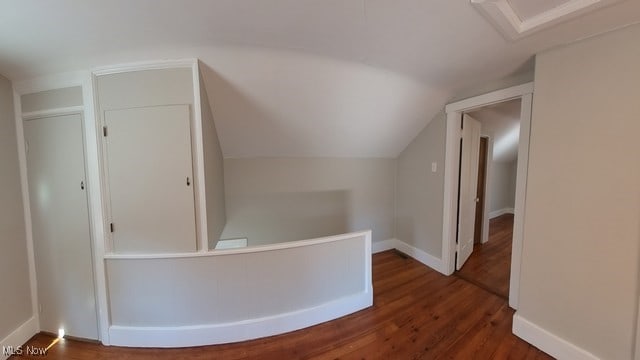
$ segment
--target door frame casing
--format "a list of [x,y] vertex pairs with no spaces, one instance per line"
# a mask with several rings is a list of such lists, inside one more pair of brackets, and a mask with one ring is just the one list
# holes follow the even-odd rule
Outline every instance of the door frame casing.
[[[24,118],[77,113],[82,114],[83,139],[89,216],[90,238],[92,254],[94,289],[96,305],[96,314],[98,326],[98,339],[105,345],[109,345],[108,330],[109,321],[103,258],[104,250],[103,238],[105,233],[102,223],[102,198],[100,193],[101,183],[96,162],[91,160],[97,156],[98,149],[95,139],[98,132],[95,126],[93,102],[93,91],[90,79],[90,71],[76,71],[45,76],[13,83],[14,110],[20,167],[21,181],[29,262],[33,317],[37,326],[37,331],[40,331],[37,285],[32,228],[31,213],[29,198],[24,131],[23,124]],[[66,108],[54,108],[34,113],[22,113],[21,96],[27,94],[50,90],[60,89],[69,87],[82,87],[82,105]]]
[[459,143],[461,134],[460,130],[461,115],[466,112],[486,106],[520,98],[522,100],[520,119],[520,135],[519,139],[514,222],[509,299],[509,306],[517,310],[518,303],[520,272],[522,253],[522,242],[529,153],[529,144],[531,121],[531,110],[534,88],[533,82],[523,84],[462,100],[446,105],[446,130],[443,219],[442,258],[442,268],[447,276],[455,272],[456,234],[458,205],[457,192],[459,185],[459,170],[457,165],[460,154]]
[[[102,127],[106,125],[100,104],[98,90],[98,78],[104,76],[141,71],[174,69],[183,68],[191,69],[192,75],[193,97],[193,103],[190,107],[191,115],[190,119],[192,148],[193,183],[196,223],[196,236],[197,252],[208,252],[208,229],[205,187],[204,150],[204,144],[202,122],[200,78],[199,60],[195,58],[181,59],[138,62],[97,67],[90,71],[90,78],[95,125],[100,132],[97,137],[97,141],[99,149],[98,160],[100,170],[102,205],[102,211],[105,215],[102,220],[104,229],[109,227],[111,210],[110,191],[108,181],[109,177],[106,159],[106,150],[104,138],[101,133]],[[105,241],[103,255],[113,253],[113,240],[110,232],[105,232]]]

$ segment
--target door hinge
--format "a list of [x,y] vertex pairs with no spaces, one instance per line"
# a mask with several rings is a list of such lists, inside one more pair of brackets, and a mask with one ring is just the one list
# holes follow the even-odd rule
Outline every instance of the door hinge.
[[114,224],[112,223],[110,223],[110,232],[113,233],[114,231]]
[[107,137],[107,126],[103,126],[103,136],[106,137]]

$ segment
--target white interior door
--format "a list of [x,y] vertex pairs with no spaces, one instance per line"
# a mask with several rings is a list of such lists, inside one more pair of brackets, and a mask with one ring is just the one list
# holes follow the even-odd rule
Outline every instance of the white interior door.
[[475,213],[477,197],[477,184],[479,153],[481,126],[480,122],[464,113],[463,119],[461,158],[460,168],[458,233],[457,256],[456,269],[458,270],[462,267],[473,251],[475,222]]
[[111,220],[113,225],[112,239],[113,251],[121,253],[158,253],[195,251],[197,247],[192,169],[189,105],[170,105],[105,111],[107,166],[110,201]]
[[36,269],[40,325],[42,330],[55,333],[62,327],[68,335],[90,339],[98,339],[88,207],[85,176],[82,119],[80,114],[42,118],[25,121],[24,131],[27,148],[27,160],[28,180]]

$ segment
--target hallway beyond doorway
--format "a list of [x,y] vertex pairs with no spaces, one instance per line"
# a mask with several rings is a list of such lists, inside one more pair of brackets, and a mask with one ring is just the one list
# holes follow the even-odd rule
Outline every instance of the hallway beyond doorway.
[[509,297],[509,287],[514,217],[514,214],[505,214],[490,220],[489,231],[489,242],[482,244],[476,244],[474,251],[461,270],[455,273],[457,276],[506,299]]

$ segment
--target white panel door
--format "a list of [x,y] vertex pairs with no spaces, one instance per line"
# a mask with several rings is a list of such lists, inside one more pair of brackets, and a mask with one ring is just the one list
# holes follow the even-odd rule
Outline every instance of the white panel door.
[[193,184],[189,105],[170,105],[105,111],[107,163],[111,219],[113,225],[112,242],[114,251],[120,253],[156,253],[197,251],[196,229]]
[[479,156],[481,125],[478,121],[469,116],[464,113],[463,121],[461,159],[460,166],[458,236],[458,250],[456,268],[458,271],[462,267],[473,251],[475,228],[475,213],[477,197],[477,183]]
[[24,131],[27,148],[28,181],[36,268],[38,299],[40,307],[40,329],[55,333],[62,327],[68,335],[90,339],[98,339],[89,220],[85,175],[82,119],[80,114],[44,118],[25,121]]

